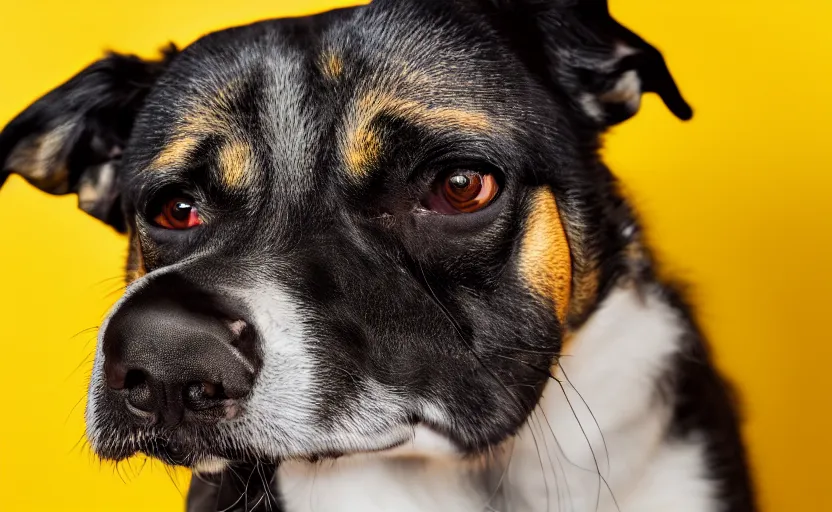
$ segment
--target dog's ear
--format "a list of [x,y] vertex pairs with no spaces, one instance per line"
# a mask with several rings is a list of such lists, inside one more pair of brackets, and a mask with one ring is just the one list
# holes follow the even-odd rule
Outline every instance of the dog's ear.
[[150,90],[177,52],[171,44],[158,60],[144,60],[136,56],[111,53],[104,58],[90,65],[68,81],[39,99],[16,117],[0,133],[0,187],[10,173],[18,174],[39,189],[55,195],[74,193],[78,195],[79,208],[121,231],[125,230],[125,220],[121,211],[120,190],[118,171],[121,153],[127,142],[136,116]]
[[692,109],[683,98],[659,50],[616,21],[609,12],[607,0],[493,0],[499,7],[515,38],[521,38],[523,51],[533,59],[545,58],[544,66],[548,75],[590,118],[604,126],[617,124],[633,116],[639,108],[642,93],[649,92],[657,93],[672,113],[684,121],[692,118]]

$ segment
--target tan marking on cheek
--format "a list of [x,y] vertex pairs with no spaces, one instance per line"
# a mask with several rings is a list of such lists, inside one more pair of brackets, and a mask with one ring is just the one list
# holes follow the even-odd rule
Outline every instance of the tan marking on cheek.
[[336,80],[342,75],[344,68],[344,64],[342,58],[336,54],[331,52],[326,52],[321,55],[320,64],[321,71],[325,77],[331,80]]
[[520,271],[528,286],[537,294],[552,300],[559,320],[565,324],[570,301],[572,277],[571,259],[569,247],[554,195],[548,187],[542,187],[534,192],[531,209],[522,241],[520,264]]
[[130,233],[130,244],[125,279],[127,285],[147,274],[140,242],[136,233]]
[[234,140],[223,146],[219,155],[219,167],[223,184],[229,188],[237,188],[246,184],[251,177],[251,166],[253,159],[252,149],[248,144],[238,140]]
[[588,309],[593,305],[597,298],[600,279],[600,271],[597,267],[583,272],[577,272],[573,281],[573,287],[571,304],[570,309],[570,323],[578,323],[584,321],[584,316]]
[[[140,226],[137,235],[137,241],[141,257],[141,267],[151,270],[159,265],[159,256],[157,247],[153,244],[152,239],[149,235],[146,226]],[[143,239],[145,242],[141,243]]]
[[381,146],[379,135],[370,124],[381,114],[386,114],[437,130],[459,129],[479,133],[487,133],[495,131],[491,121],[484,113],[447,107],[430,107],[417,101],[399,98],[389,94],[372,91],[362,97],[355,105],[347,121],[344,140],[341,151],[350,174],[357,177],[365,176],[380,156]]
[[588,250],[584,240],[585,226],[578,222],[570,222],[569,217],[562,217],[572,259],[572,286],[570,303],[568,311],[567,326],[568,330],[578,329],[586,319],[587,314],[597,301],[601,275],[599,258],[593,250]]

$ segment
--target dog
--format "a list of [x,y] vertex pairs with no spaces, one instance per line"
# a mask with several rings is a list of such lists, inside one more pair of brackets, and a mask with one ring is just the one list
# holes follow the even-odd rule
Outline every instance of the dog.
[[678,285],[661,280],[636,214],[598,154],[603,133],[636,113],[643,93],[656,93],[680,120],[693,116],[659,51],[611,17],[606,0],[377,0],[367,5],[298,18],[271,20],[209,34],[181,51],[170,45],[156,61],[112,52],[30,105],[0,133],[2,179],[13,172],[50,194],[77,194],[79,207],[128,237],[127,289],[100,328],[86,411],[87,437],[99,458],[118,461],[139,453],[196,470],[187,504],[190,510],[384,511],[605,511],[745,512],[757,510],[733,393],[715,369],[704,338]]

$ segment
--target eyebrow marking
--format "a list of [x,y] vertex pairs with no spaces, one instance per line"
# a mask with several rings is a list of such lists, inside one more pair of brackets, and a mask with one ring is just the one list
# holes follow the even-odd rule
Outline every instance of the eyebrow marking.
[[164,170],[181,165],[189,158],[203,139],[211,135],[223,135],[232,139],[234,134],[233,107],[234,102],[239,95],[244,82],[242,78],[235,78],[215,90],[211,96],[201,96],[192,103],[178,121],[173,133],[167,144],[154,159],[150,166],[150,170]]
[[247,143],[238,139],[234,139],[222,146],[219,155],[219,169],[221,178],[224,185],[229,188],[237,188],[248,183],[251,177],[251,167],[253,159],[253,152],[251,146]]
[[150,166],[150,170],[165,170],[175,166],[186,160],[193,152],[199,143],[199,138],[191,134],[178,134],[166,145],[153,161]]
[[335,53],[331,51],[323,52],[320,57],[319,65],[324,76],[331,80],[337,80],[342,75],[344,67],[343,59]]
[[360,176],[366,174],[367,170],[379,159],[381,151],[380,136],[375,129],[369,126],[361,126],[356,129],[350,134],[346,149],[344,151],[344,156],[348,169],[353,176]]
[[545,186],[535,191],[530,212],[522,240],[519,269],[524,280],[535,294],[552,299],[560,323],[565,324],[569,307],[572,284],[572,271],[570,249],[553,192],[549,187]]
[[350,175],[357,177],[364,177],[377,161],[381,152],[380,135],[372,125],[379,115],[386,114],[437,130],[457,129],[478,133],[490,133],[496,131],[490,119],[485,113],[444,106],[430,106],[415,100],[400,98],[390,94],[371,90],[357,101],[348,115],[340,150]]

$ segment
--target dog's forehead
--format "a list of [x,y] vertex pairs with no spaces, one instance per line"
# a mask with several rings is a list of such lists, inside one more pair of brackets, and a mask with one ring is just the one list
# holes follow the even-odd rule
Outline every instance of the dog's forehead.
[[462,21],[417,11],[407,3],[400,9],[360,8],[309,18],[271,21],[212,34],[187,49],[149,101],[149,113],[138,122],[150,157],[141,162],[142,172],[173,173],[192,167],[194,158],[211,154],[214,180],[230,190],[250,186],[265,174],[285,194],[297,193],[300,197],[322,179],[334,175],[354,182],[368,176],[385,150],[384,131],[377,126],[380,118],[392,119],[437,133],[456,133],[484,137],[498,137],[513,129],[511,102],[520,95],[512,94],[512,85],[523,85],[523,72],[506,72],[505,54],[494,50],[495,37],[482,27],[475,32]]

